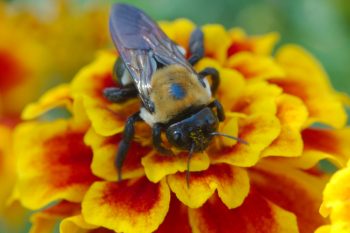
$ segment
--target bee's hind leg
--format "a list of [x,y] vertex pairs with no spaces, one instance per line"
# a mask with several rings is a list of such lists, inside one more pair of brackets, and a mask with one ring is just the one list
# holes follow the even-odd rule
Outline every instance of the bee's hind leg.
[[220,83],[220,77],[219,73],[216,69],[211,67],[208,67],[206,68],[198,74],[200,79],[204,79],[206,76],[210,76],[211,78],[212,83],[211,84],[211,91],[213,95],[215,95],[217,90]]
[[205,53],[204,46],[204,37],[203,33],[200,28],[196,28],[192,33],[190,37],[189,48],[191,56],[190,57],[188,60],[191,65],[195,65],[199,60],[203,58]]
[[138,112],[128,117],[126,124],[125,125],[125,126],[122,139],[119,144],[117,154],[115,160],[115,165],[117,169],[118,176],[118,180],[119,182],[122,178],[122,167],[128,151],[131,143],[133,139],[135,130],[134,127],[135,122],[139,121],[143,121],[139,114],[139,112]]

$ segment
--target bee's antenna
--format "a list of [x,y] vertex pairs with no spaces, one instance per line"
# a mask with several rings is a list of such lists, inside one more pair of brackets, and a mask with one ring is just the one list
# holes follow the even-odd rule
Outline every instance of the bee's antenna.
[[213,136],[222,136],[238,141],[240,143],[248,145],[249,143],[246,141],[240,138],[229,135],[222,133],[218,132],[214,132],[210,134]]
[[188,189],[190,186],[189,182],[190,180],[190,161],[192,157],[194,151],[195,145],[196,144],[192,144],[188,157],[187,164],[186,179]]

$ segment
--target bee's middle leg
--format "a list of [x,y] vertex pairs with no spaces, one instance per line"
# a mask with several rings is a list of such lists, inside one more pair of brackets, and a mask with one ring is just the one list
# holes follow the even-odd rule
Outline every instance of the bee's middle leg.
[[119,144],[117,153],[115,161],[115,165],[117,169],[119,182],[122,178],[122,173],[121,171],[123,163],[125,159],[131,143],[133,139],[135,130],[134,127],[135,122],[139,121],[143,120],[142,119],[139,114],[139,112],[138,112],[128,117],[126,124],[125,125],[125,126],[122,139]]

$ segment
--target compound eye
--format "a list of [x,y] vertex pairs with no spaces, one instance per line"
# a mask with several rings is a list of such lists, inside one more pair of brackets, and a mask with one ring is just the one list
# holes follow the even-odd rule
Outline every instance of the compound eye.
[[181,142],[182,134],[181,132],[177,131],[176,130],[173,134],[173,139],[177,142]]

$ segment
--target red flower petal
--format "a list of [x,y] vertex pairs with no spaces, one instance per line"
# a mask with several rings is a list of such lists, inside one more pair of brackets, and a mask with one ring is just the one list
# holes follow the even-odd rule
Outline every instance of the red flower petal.
[[300,156],[303,150],[303,141],[301,135],[301,129],[305,122],[307,118],[308,114],[307,110],[300,99],[294,96],[283,94],[277,98],[278,107],[277,116],[281,123],[281,132],[279,136],[274,140],[268,148],[263,151],[263,156],[284,156],[293,157]]
[[350,156],[350,149],[348,140],[350,137],[350,127],[345,129],[336,130],[316,129],[307,129],[302,132],[302,135],[304,143],[304,156],[316,157],[321,158],[325,158],[327,157],[332,159],[339,163],[340,165],[345,166],[346,163]]
[[256,79],[267,80],[273,78],[281,78],[285,77],[285,72],[271,57],[261,56],[246,52],[243,52],[229,58],[227,62],[226,66],[236,70],[242,74],[245,78],[250,79]]
[[118,183],[104,182],[97,182],[91,186],[84,199],[82,205],[82,209],[83,215],[87,223],[112,229],[118,232],[151,232],[157,229],[164,219],[169,208],[170,200],[170,191],[165,181],[155,184],[150,182],[144,177],[139,179],[124,181]]
[[117,57],[111,53],[101,53],[95,61],[80,71],[74,79],[71,87],[75,98],[82,97],[86,113],[92,124],[92,125],[97,133],[104,136],[108,136],[113,135],[122,131],[127,117],[136,112],[139,108],[139,102],[137,99],[121,104],[115,104],[108,101],[103,95],[103,90],[108,87],[117,87],[117,83],[112,79],[112,68]]
[[187,186],[186,177],[186,173],[178,173],[174,175],[170,175],[168,178],[168,183],[171,189],[180,201],[191,208],[197,208],[203,205],[211,196],[217,190],[219,196],[225,205],[229,208],[234,208],[242,204],[249,192],[249,188],[250,188],[248,175],[245,169],[243,169],[225,164],[216,164],[218,165],[213,165],[205,171],[199,172],[191,172],[190,183],[190,187]]
[[277,106],[276,102],[278,97],[282,93],[282,89],[275,85],[270,84],[264,81],[259,82],[255,82],[245,86],[243,92],[239,98],[230,109],[233,112],[238,112],[248,114],[255,114],[259,113],[275,115],[277,111]]
[[288,45],[281,48],[277,53],[276,59],[286,72],[287,76],[285,79],[278,79],[270,81],[280,86],[286,93],[297,96],[302,99],[309,112],[309,119],[308,124],[311,124],[315,122],[320,122],[339,129],[345,125],[347,116],[344,108],[339,98],[335,93],[330,84],[327,75],[318,62],[309,54],[300,47],[291,45]]
[[[94,174],[109,181],[117,181],[117,172],[116,167],[114,163],[118,149],[118,144],[120,143],[122,136],[121,134],[113,135],[115,136],[105,137],[101,136],[96,133],[91,127],[85,137],[85,143],[91,146],[94,153],[91,168]],[[134,178],[144,174],[144,170],[141,163],[141,159],[153,149],[151,147],[143,146],[133,140],[130,147],[122,168],[122,173],[123,179]]]
[[282,209],[260,196],[256,192],[252,191],[241,206],[235,209],[229,209],[220,201],[218,197],[214,196],[199,209],[189,209],[190,222],[194,232],[207,233],[233,233],[293,233],[297,233],[298,231],[296,220],[294,215]]
[[283,208],[295,214],[297,218],[299,227],[301,233],[307,233],[312,232],[319,226],[325,223],[327,221],[321,217],[319,213],[319,209],[322,199],[321,193],[326,182],[326,180],[321,177],[311,175],[307,173],[291,167],[286,162],[285,164],[280,161],[276,163],[270,162],[265,162],[250,171],[252,186],[259,191],[259,193],[271,201]]
[[217,150],[213,149],[208,152],[211,160],[215,163],[227,163],[232,165],[248,167],[248,166],[252,166],[257,163],[260,158],[262,151],[279,135],[280,131],[280,124],[278,120],[275,116],[271,115],[262,115],[252,115],[248,117],[240,119],[239,130],[239,137],[250,144],[246,145],[241,143],[236,144],[231,147],[225,147],[221,150]]
[[35,233],[52,232],[57,221],[63,218],[78,214],[80,213],[80,204],[73,203],[65,201],[63,201],[53,206],[32,215],[31,218],[32,226],[30,230],[31,233]]
[[271,33],[259,36],[250,36],[248,37],[244,31],[238,28],[234,28],[229,32],[231,40],[231,42],[230,46],[227,51],[227,56],[229,57],[236,54],[236,53],[243,52],[253,52],[251,53],[267,56],[265,55],[270,55],[273,48],[277,42],[280,36],[276,33]]
[[155,233],[180,233],[178,232],[185,233],[192,233],[191,227],[189,223],[188,210],[188,208],[178,201],[178,199],[173,195],[171,198],[170,207],[166,217],[162,224],[160,226]]
[[15,145],[16,153],[19,157],[19,168],[18,166],[19,178],[18,187],[21,201],[27,208],[39,208],[46,205],[52,201],[59,199],[65,199],[74,202],[81,201],[87,189],[94,181],[99,180],[91,173],[90,166],[92,159],[92,150],[84,144],[83,140],[85,129],[74,128],[74,125],[66,121],[56,121],[58,122],[41,123],[30,123],[21,125],[17,129],[15,137],[16,144]]
[[[142,158],[142,163],[144,167],[145,172],[148,179],[153,182],[158,182],[166,176],[170,174],[174,174],[179,171],[186,171],[187,167],[188,153],[183,152],[178,154],[175,156],[170,156],[160,155],[156,153],[152,153]],[[191,162],[191,168],[190,166],[191,171],[200,171],[205,170],[209,167],[210,163],[209,156],[205,153],[194,153]]]

